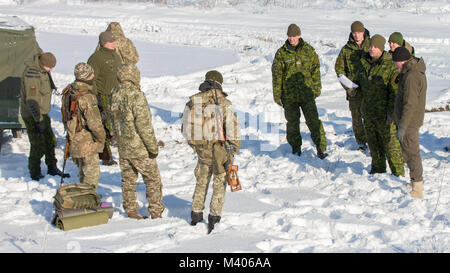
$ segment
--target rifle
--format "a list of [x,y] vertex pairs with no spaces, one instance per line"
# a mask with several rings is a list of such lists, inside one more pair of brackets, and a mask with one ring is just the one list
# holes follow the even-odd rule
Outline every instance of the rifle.
[[64,159],[62,172],[60,185],[61,186],[63,185],[64,181],[63,182],[64,176],[64,172],[67,160],[70,155],[70,150],[69,152],[70,144],[70,140],[68,134],[66,137],[66,141],[64,151]]
[[238,165],[233,165],[231,160],[232,158],[232,154],[235,150],[235,147],[228,145],[226,139],[223,127],[223,120],[221,111],[219,105],[217,93],[217,89],[214,82],[213,86],[215,95],[214,99],[215,103],[216,120],[218,135],[218,143],[224,147],[227,153],[227,161],[223,164],[226,171],[226,179],[230,187],[231,192],[238,191],[242,189],[240,181],[237,173],[238,169]]

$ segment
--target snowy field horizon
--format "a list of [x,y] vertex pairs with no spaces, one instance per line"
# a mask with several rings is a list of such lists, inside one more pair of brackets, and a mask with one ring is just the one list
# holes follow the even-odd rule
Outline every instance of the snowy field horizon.
[[[30,146],[25,132],[21,138],[13,138],[11,132],[4,130],[0,161],[0,252],[47,252],[220,253],[322,253],[326,252],[377,253],[450,253],[450,220],[449,153],[443,148],[450,145],[450,111],[426,113],[419,138],[424,170],[424,200],[409,197],[409,169],[405,167],[406,177],[396,177],[388,173],[370,175],[370,154],[358,151],[354,137],[345,93],[337,79],[334,66],[339,50],[347,43],[351,22],[361,20],[372,36],[378,33],[387,39],[392,32],[399,31],[415,48],[416,56],[425,59],[428,84],[426,109],[446,108],[450,102],[450,1],[384,1],[380,0],[312,1],[283,1],[290,5],[263,5],[261,1],[243,1],[238,5],[222,0],[214,7],[176,4],[189,1],[170,1],[170,5],[118,1],[108,2],[41,0],[0,0],[0,16],[17,16],[34,27],[39,45],[43,50],[55,53],[57,64],[52,74],[59,91],[74,80],[73,67],[79,62],[85,62],[95,49],[99,34],[113,21],[120,23],[126,36],[134,42],[140,56],[141,88],[146,95],[152,114],[157,139],[164,142],[157,159],[163,186],[163,202],[166,207],[166,216],[161,219],[139,221],[127,218],[122,205],[120,167],[116,166],[102,166],[98,189],[104,201],[114,205],[114,215],[108,224],[63,232],[50,224],[53,212],[52,200],[60,181],[57,177],[47,176],[38,182],[31,180],[27,167]],[[222,220],[208,236],[206,222],[190,227],[190,210],[195,183],[194,170],[197,159],[181,134],[179,118],[189,97],[197,92],[206,72],[213,69],[220,71],[224,77],[223,88],[232,102],[241,124],[242,145],[240,153],[235,157],[243,190],[238,192],[227,191]],[[272,99],[271,66],[275,52],[286,41],[286,29],[291,22],[300,25],[303,39],[315,48],[321,63],[322,94],[316,101],[327,139],[329,156],[322,161],[318,158],[303,116],[300,125],[303,141],[301,157],[294,156],[286,140],[286,124],[282,110]],[[56,153],[58,165],[62,169],[65,133],[60,114],[61,97],[53,94],[50,116],[57,141]],[[140,176],[138,185],[139,213],[148,216],[144,185]],[[72,175],[64,182],[77,182],[78,168],[68,159],[65,171]],[[209,213],[210,187],[204,213]],[[113,157],[118,160],[118,149],[113,147]],[[42,172],[46,173],[47,168],[42,159]]]

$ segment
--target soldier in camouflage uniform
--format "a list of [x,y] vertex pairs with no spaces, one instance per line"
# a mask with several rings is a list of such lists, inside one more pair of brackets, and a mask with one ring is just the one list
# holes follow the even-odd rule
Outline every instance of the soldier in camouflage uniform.
[[[182,132],[188,143],[194,150],[198,157],[198,162],[194,172],[197,182],[194,193],[193,198],[191,214],[191,225],[195,225],[203,220],[203,212],[205,200],[212,175],[213,177],[213,192],[210,204],[210,212],[208,218],[208,227],[209,233],[214,227],[214,225],[220,221],[225,198],[226,188],[226,171],[224,165],[229,157],[231,159],[235,154],[239,152],[241,142],[240,139],[240,129],[237,117],[233,111],[231,102],[225,97],[229,96],[222,90],[223,76],[217,71],[213,70],[206,73],[205,80],[199,87],[200,92],[190,97],[189,101],[186,105],[182,118]],[[219,140],[219,136],[218,127],[222,127],[224,132],[227,145],[229,151],[227,152]],[[224,119],[221,121],[217,121],[220,116]],[[216,114],[216,110],[220,111],[221,115]],[[218,101],[218,109],[215,104]]]
[[45,162],[48,167],[47,173],[51,175],[63,175],[68,178],[69,174],[63,174],[56,166],[57,160],[55,156],[56,139],[51,127],[51,121],[48,115],[50,110],[51,102],[52,90],[56,88],[52,80],[50,72],[56,66],[56,57],[51,53],[48,52],[35,55],[32,60],[26,61],[21,92],[21,115],[24,121],[27,131],[30,144],[30,151],[28,165],[30,175],[33,180],[38,180],[44,177],[41,173],[40,162],[41,158],[45,155]]
[[111,31],[115,38],[116,48],[116,52],[119,56],[123,64],[128,63],[136,64],[139,60],[139,56],[135,47],[133,43],[130,39],[126,38],[122,29],[121,25],[117,22],[111,22],[108,27],[106,31]]
[[165,208],[162,202],[162,186],[160,174],[157,163],[156,158],[158,154],[158,146],[154,131],[152,124],[152,117],[145,94],[140,89],[140,72],[134,64],[125,64],[120,67],[117,74],[120,83],[113,90],[110,96],[111,104],[110,108],[114,133],[117,137],[120,160],[120,166],[122,173],[122,184],[123,206],[129,218],[142,219],[138,212],[137,195],[136,191],[138,175],[140,173],[146,186],[146,196],[148,203],[148,209],[152,218],[160,218]]
[[120,58],[115,51],[115,38],[109,30],[100,34],[99,38],[99,42],[101,46],[99,50],[92,54],[88,60],[88,64],[92,66],[95,74],[92,92],[97,96],[99,109],[102,117],[102,120],[106,134],[106,139],[104,149],[100,156],[103,165],[114,165],[118,163],[113,159],[110,146],[112,136],[113,138],[108,109],[109,109],[108,102],[108,97],[112,90],[117,84],[117,70],[121,63]]
[[361,60],[362,65],[362,69],[359,75],[359,81],[363,95],[361,110],[364,120],[364,125],[372,159],[371,173],[386,173],[386,157],[392,173],[397,176],[404,176],[404,161],[401,150],[400,144],[396,138],[395,126],[392,121],[392,117],[394,108],[395,95],[397,91],[397,84],[395,83],[398,73],[395,67],[390,54],[384,50],[386,40],[380,35],[374,35],[370,41],[369,52],[364,55]]
[[[105,133],[97,103],[97,97],[91,92],[93,83],[94,71],[90,65],[85,63],[80,63],[75,66],[74,72],[76,80],[64,89],[63,93],[63,97],[72,91],[73,93],[72,98],[77,101],[77,106],[71,119],[64,124],[70,140],[69,152],[73,161],[79,170],[79,175],[80,183],[91,184],[96,190],[100,174],[100,167],[98,158],[98,154],[103,151],[105,139]],[[63,113],[67,109],[61,109]]]
[[[335,64],[335,69],[337,76],[341,75],[345,75],[347,78],[356,83],[358,73],[361,69],[361,57],[368,52],[370,35],[368,31],[360,21],[354,21],[351,26],[351,32],[347,43],[341,50]],[[346,98],[349,102],[349,107],[352,118],[352,126],[356,141],[358,145],[358,149],[363,151],[367,150],[366,139],[361,111],[362,93],[360,88],[349,88],[343,85],[342,85],[346,92]]]
[[284,112],[287,123],[287,140],[291,147],[294,154],[301,155],[301,150],[302,140],[300,132],[300,107],[305,117],[306,123],[311,133],[311,137],[317,149],[318,158],[324,159],[327,155],[325,152],[327,145],[324,128],[319,118],[315,100],[321,93],[321,85],[320,64],[318,56],[313,47],[302,39],[300,29],[297,25],[291,24],[288,28],[288,39],[282,47],[276,52],[272,66],[272,77],[274,101],[284,108]]
[[408,50],[412,56],[413,57],[415,57],[415,50],[413,46],[404,40],[402,33],[398,32],[395,32],[391,34],[388,40],[389,46],[390,48],[389,53],[392,54],[398,47],[402,47],[402,46],[408,49]]

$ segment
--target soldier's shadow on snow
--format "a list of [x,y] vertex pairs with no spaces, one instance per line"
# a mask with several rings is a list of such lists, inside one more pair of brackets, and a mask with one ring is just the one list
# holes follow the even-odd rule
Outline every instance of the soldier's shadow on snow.
[[[450,141],[450,137],[437,137],[433,134],[428,131],[421,133],[419,130],[419,145],[423,147],[429,151],[421,150],[422,160],[431,157],[435,159],[440,161],[445,160],[449,161],[449,152],[444,150],[445,146],[449,145]],[[439,152],[444,152],[445,156],[441,156],[436,153]]]
[[50,201],[45,200],[43,201],[34,200],[30,200],[30,205],[32,208],[34,214],[43,216],[48,223],[50,223],[52,219],[53,213],[53,203]]
[[167,195],[163,196],[163,203],[168,211],[168,217],[174,217],[182,219],[189,223],[190,219],[190,213],[192,205],[192,202],[180,198],[175,195],[171,194],[172,195]]

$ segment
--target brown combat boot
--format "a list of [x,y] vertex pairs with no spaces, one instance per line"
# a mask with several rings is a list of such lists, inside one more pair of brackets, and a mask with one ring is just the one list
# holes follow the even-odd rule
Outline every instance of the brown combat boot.
[[136,211],[129,211],[131,212],[127,212],[127,216],[130,218],[136,219],[139,220],[144,219],[143,217],[139,215]]
[[418,181],[416,182],[411,182],[412,191],[411,191],[410,195],[414,198],[422,199],[424,198],[423,193],[423,183],[422,181]]

